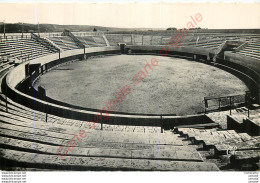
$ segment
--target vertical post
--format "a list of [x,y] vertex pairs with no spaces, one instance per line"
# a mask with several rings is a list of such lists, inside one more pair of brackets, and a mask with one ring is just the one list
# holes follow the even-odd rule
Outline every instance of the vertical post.
[[219,98],[219,111],[221,111],[221,98]]
[[207,99],[204,97],[205,110],[205,115],[207,112],[208,104],[207,103]]
[[24,31],[24,27],[22,22],[22,39],[23,37]]
[[103,130],[103,122],[101,120],[101,130]]
[[131,35],[131,39],[132,45],[134,45],[133,40],[133,35]]
[[8,99],[6,94],[8,93],[5,94],[6,98],[6,112],[8,112]]
[[251,96],[250,98],[250,93],[251,92],[247,91],[246,92],[245,98],[248,110],[248,117],[249,119],[250,113],[249,109],[250,105],[250,100]]
[[163,133],[163,123],[162,116],[160,116],[160,121],[161,129],[161,133]]
[[232,112],[231,113],[232,107],[232,97],[230,95],[230,101],[229,99],[230,103],[230,116]]
[[40,26],[38,21],[38,37],[40,37]]
[[135,38],[136,37],[134,33],[132,39],[133,46],[134,45],[136,45]]
[[248,97],[248,107],[247,105],[248,111],[248,119],[250,116],[250,109],[249,111],[250,103],[250,97]]
[[5,35],[5,20],[3,21],[4,27],[4,40],[6,38]]
[[46,119],[45,120],[47,124],[48,115],[47,111],[46,114]]

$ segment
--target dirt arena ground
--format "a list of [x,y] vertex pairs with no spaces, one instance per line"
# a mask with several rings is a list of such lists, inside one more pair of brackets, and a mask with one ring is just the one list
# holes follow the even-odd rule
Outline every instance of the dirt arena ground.
[[[42,76],[35,84],[36,89],[40,86],[44,87],[48,96],[54,99],[75,105],[91,108],[101,109],[107,105],[112,98],[117,102],[113,106],[115,111],[136,113],[173,114],[181,115],[194,114],[204,111],[204,105],[202,101],[205,96],[224,96],[232,94],[243,94],[247,89],[244,83],[231,74],[211,66],[205,64],[178,58],[143,55],[117,55],[115,56],[109,56],[102,58],[94,58],[65,65],[49,72]],[[155,57],[159,63],[157,66],[152,66],[151,61]],[[128,95],[123,89],[125,85],[129,85]],[[140,82],[137,86],[132,80],[133,76],[136,82]],[[150,65],[144,69],[147,61]],[[119,99],[117,94],[120,94],[122,98]],[[120,88],[126,96],[120,92]]]

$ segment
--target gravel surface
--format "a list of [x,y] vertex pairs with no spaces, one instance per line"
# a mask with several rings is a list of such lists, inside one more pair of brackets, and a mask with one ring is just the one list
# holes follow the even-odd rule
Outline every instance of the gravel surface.
[[[204,111],[204,105],[202,101],[205,96],[222,96],[234,94],[243,94],[247,89],[244,83],[231,74],[217,68],[205,64],[178,58],[174,58],[146,55],[118,55],[114,56],[109,56],[101,58],[94,58],[69,64],[62,66],[43,75],[35,84],[36,89],[40,86],[44,87],[49,97],[75,105],[91,108],[101,109],[107,105],[113,98],[116,104],[111,102],[115,111],[141,113],[153,113],[185,115]],[[135,85],[131,79],[135,76],[138,78],[143,77],[139,84]],[[159,63],[157,67],[150,64],[152,59],[157,59]],[[123,89],[126,84],[131,90],[128,89],[128,95]],[[147,73],[144,68],[147,61],[153,70],[146,66]],[[125,96],[120,92],[120,88],[124,92]],[[118,92],[122,98],[119,95],[115,96]],[[144,74],[139,71],[143,70]]]

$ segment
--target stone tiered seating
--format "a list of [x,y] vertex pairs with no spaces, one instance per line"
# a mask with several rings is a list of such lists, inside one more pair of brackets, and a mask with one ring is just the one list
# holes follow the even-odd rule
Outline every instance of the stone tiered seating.
[[222,40],[218,40],[214,41],[215,40],[210,40],[206,42],[199,42],[194,46],[198,47],[211,48],[216,48],[222,44],[220,43],[224,42]]
[[93,36],[94,41],[99,45],[104,46],[106,46],[106,43],[103,37],[101,36]]
[[[1,117],[0,134],[0,139],[2,158],[1,162],[5,161],[8,163],[15,162],[21,166],[30,168],[34,167],[39,168],[58,169],[68,169],[71,167],[81,170],[90,170],[94,168],[100,170],[183,170],[195,170],[214,171],[218,170],[215,164],[203,162],[203,160],[199,154],[194,148],[183,145],[181,140],[177,135],[159,134],[154,133],[152,127],[144,133],[140,131],[133,132],[130,130],[125,131],[115,130],[116,131],[96,130],[90,129],[82,122],[66,119],[66,121],[58,120],[52,123],[50,122],[37,121],[4,112],[0,112]],[[65,146],[74,136],[81,129],[85,129],[87,136],[81,142],[77,142],[72,151],[63,160],[57,153],[58,146]],[[65,156],[65,152],[60,150],[60,155]],[[146,127],[133,128],[136,129],[141,129]],[[107,125],[104,129],[109,127]]]
[[2,40],[0,43],[0,56],[5,55],[6,55],[9,57],[17,58],[20,60],[25,60],[25,59],[29,60],[35,58],[36,58],[49,54],[53,53],[54,52],[50,50],[36,41],[32,39],[20,39],[16,40]]
[[64,43],[70,48],[73,49],[77,49],[80,47],[76,44],[77,43],[73,41],[73,39],[68,36],[63,36],[65,37],[61,37],[61,39],[63,42]]
[[73,39],[68,36],[62,36],[58,37],[50,37],[49,39],[55,44],[63,50],[65,51],[68,50],[77,49],[81,48],[73,41]]
[[[190,40],[187,38],[185,39],[180,41],[179,46],[181,47],[190,46],[197,47],[212,48],[216,48],[224,41],[221,39],[209,39],[199,40],[198,42],[195,40]],[[172,43],[171,39],[166,39],[170,42],[165,43],[165,38],[162,40],[164,40],[164,44],[172,44]],[[175,41],[176,43],[176,40]]]
[[[189,34],[185,33],[185,37],[181,39],[179,44],[174,45],[172,46],[184,47],[188,46],[208,48],[209,49],[216,49],[226,40],[233,40],[233,41],[237,40],[250,41],[250,43],[247,48],[243,49],[238,53],[259,59],[259,42],[260,36],[255,34],[248,34],[214,33],[199,33],[190,32]],[[173,35],[169,36],[163,35],[165,36],[157,35],[141,35],[134,34],[133,39],[134,39],[132,44],[130,35],[126,39],[126,35],[107,34],[106,36],[111,46],[112,45],[116,45],[119,43],[125,43],[129,45],[135,44],[136,45],[171,45],[173,40]],[[197,42],[197,38],[200,40]],[[180,34],[179,32],[176,36]]]
[[1,149],[1,153],[3,154],[3,159],[7,160],[11,164],[12,162],[15,166],[22,166],[28,168],[34,167],[55,170],[96,170],[132,170],[145,171],[149,170],[180,171],[184,171],[188,170],[193,171],[214,171],[218,170],[214,163],[194,162],[170,161],[163,160],[139,159],[118,158],[102,157],[70,156],[64,159],[59,158],[57,155],[44,154],[28,152],[12,150],[8,149]]
[[106,44],[104,38],[101,36],[90,36],[78,37],[80,36],[76,37],[87,47],[101,47],[106,46]]
[[118,43],[124,43],[123,36],[121,35],[107,34],[106,37],[108,41],[110,44],[110,45],[115,46],[113,45],[118,45]]
[[243,49],[238,52],[238,54],[239,54],[250,57],[258,59],[260,59],[260,41],[250,41],[248,45]]
[[194,33],[194,36],[206,37],[208,39],[222,39],[224,40],[228,38],[229,39],[234,39],[232,40],[239,39],[250,40],[254,39],[258,39],[260,38],[259,34],[253,34],[247,33],[249,34],[237,33],[208,33],[205,32],[201,33]]

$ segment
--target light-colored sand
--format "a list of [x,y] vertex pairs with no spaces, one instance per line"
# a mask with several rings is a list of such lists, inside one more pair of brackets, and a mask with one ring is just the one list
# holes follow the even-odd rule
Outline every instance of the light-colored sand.
[[[156,56],[124,55],[119,55],[100,58],[95,58],[84,61],[76,62],[68,65],[62,66],[45,74],[36,82],[35,87],[41,86],[45,88],[48,96],[52,98],[72,104],[84,107],[100,109],[106,106],[104,103],[108,103],[111,99],[115,99],[116,93],[120,92],[118,88],[122,88],[128,84],[132,91],[119,103],[114,108],[114,110],[123,112],[146,113],[164,113],[181,115],[190,114],[194,114],[198,112],[204,111],[204,105],[202,101],[205,96],[223,96],[233,94],[243,94],[247,89],[244,83],[231,74],[211,66],[183,59]],[[144,68],[146,61],[150,62],[153,57],[159,60],[159,66],[154,66],[152,71],[147,67],[148,73],[138,86],[132,83],[132,78],[142,69],[145,73]]]

